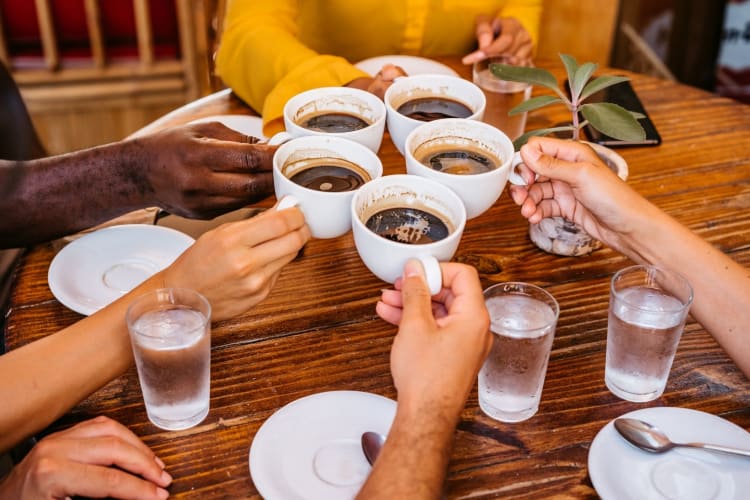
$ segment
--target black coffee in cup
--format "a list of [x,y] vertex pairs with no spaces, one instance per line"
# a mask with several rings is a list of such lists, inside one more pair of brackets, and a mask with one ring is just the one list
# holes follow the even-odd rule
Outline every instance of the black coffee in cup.
[[468,118],[474,113],[468,106],[458,101],[442,97],[432,96],[413,99],[404,103],[397,108],[398,112],[408,117],[421,121],[429,122],[437,119],[448,118]]
[[363,129],[370,125],[368,121],[361,117],[356,115],[340,112],[329,111],[312,115],[308,115],[301,118],[296,122],[301,126],[310,130],[327,133],[343,133]]
[[[313,190],[331,192],[354,191],[371,179],[368,173],[357,164],[340,158],[314,158],[304,160],[304,165],[293,173],[289,178],[292,182]],[[284,171],[290,170],[285,165]]]
[[369,217],[365,223],[366,227],[383,238],[402,243],[411,244],[429,244],[446,238],[450,233],[449,225],[438,216],[428,211],[412,207],[394,207],[381,210]]
[[452,174],[465,175],[481,174],[498,168],[502,163],[499,159],[489,152],[477,146],[470,143],[466,140],[461,140],[453,143],[441,139],[438,144],[425,143],[417,148],[414,153],[414,159],[434,170]]

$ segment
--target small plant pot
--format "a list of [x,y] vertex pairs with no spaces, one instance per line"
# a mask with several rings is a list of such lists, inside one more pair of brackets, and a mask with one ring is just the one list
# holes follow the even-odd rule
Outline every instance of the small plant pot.
[[[539,223],[529,225],[529,236],[533,243],[541,249],[549,253],[564,256],[585,256],[600,248],[603,244],[591,236],[579,225],[562,217],[543,218]],[[617,153],[611,149],[594,143],[586,143],[591,146],[602,160],[623,180],[627,180],[628,174],[628,166],[624,159]]]

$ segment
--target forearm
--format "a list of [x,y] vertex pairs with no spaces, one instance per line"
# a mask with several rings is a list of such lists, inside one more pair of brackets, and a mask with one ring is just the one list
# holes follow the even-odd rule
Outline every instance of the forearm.
[[358,499],[392,498],[433,499],[441,496],[458,416],[455,410],[446,410],[437,405],[437,409],[429,407],[409,408],[400,402],[397,413],[385,444],[367,481],[358,495]]
[[694,292],[694,300],[691,310],[692,316],[711,334],[745,374],[750,378],[750,280],[750,271],[739,264],[668,215],[662,212],[654,212],[648,217],[644,217],[636,231],[628,238],[630,249],[629,256],[637,261],[661,266],[682,273],[692,285]]
[[93,315],[61,331],[0,356],[0,380],[5,381],[0,387],[0,400],[5,403],[0,415],[0,452],[45,428],[82,400],[127,370],[132,363],[132,350],[125,320],[125,313],[133,297],[162,286],[160,273],[146,281],[129,294]]
[[154,197],[140,172],[145,169],[146,158],[136,141],[110,144],[59,156],[26,162],[10,162],[0,160],[0,212],[4,215],[0,219],[0,246],[7,248],[26,246],[76,232],[110,219],[132,210],[145,207]]

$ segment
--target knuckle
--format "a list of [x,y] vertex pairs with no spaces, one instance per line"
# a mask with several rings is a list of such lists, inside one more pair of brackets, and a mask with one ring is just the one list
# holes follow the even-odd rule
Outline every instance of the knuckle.
[[41,484],[48,484],[54,481],[59,476],[61,469],[59,462],[51,457],[42,456],[33,462],[31,469],[29,473],[36,483]]

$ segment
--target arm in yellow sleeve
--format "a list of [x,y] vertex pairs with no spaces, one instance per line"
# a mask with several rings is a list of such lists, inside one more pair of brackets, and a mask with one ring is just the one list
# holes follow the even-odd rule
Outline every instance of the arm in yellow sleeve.
[[498,14],[498,17],[512,17],[517,18],[531,36],[535,47],[538,45],[539,30],[543,5],[543,0],[509,0]]
[[283,128],[282,114],[284,105],[289,98],[305,90],[325,86],[341,86],[357,78],[369,76],[340,57],[319,54],[304,45],[297,37],[298,0],[234,0],[229,4],[225,20],[225,26],[216,62],[217,73],[236,94],[262,115],[265,135],[271,135]]

